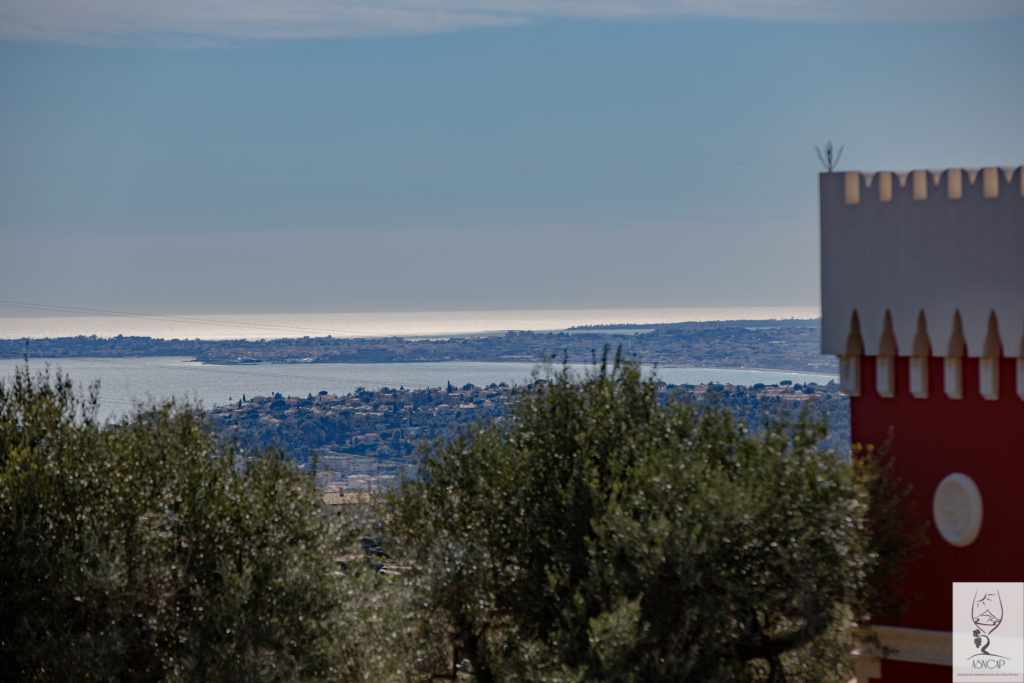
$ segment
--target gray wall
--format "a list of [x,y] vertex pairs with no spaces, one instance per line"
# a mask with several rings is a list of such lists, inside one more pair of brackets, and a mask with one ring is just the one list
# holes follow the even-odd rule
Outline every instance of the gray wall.
[[825,354],[842,355],[846,348],[852,313],[858,311],[865,355],[877,355],[886,311],[890,310],[899,356],[911,356],[919,311],[924,311],[933,356],[945,356],[956,310],[960,312],[968,356],[981,356],[991,311],[995,313],[1004,356],[1024,358],[1024,167],[894,173],[825,173],[820,175],[821,232],[822,348]]

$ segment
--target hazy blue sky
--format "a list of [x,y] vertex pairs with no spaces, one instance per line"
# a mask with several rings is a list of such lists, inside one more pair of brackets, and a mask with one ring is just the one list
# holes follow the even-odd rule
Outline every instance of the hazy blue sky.
[[[167,313],[763,305],[806,305],[818,302],[816,144],[845,143],[840,169],[900,169],[1021,164],[1024,160],[1024,3],[1016,0],[868,2],[657,0],[388,0],[279,2],[268,0],[7,0],[0,4],[0,299],[63,306]],[[0,304],[0,317],[28,312]]]

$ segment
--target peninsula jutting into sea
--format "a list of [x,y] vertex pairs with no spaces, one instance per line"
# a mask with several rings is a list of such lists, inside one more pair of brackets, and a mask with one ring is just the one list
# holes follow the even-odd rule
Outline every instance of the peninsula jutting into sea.
[[324,474],[349,489],[382,486],[415,467],[417,445],[435,438],[448,438],[476,420],[491,420],[504,412],[521,384],[543,363],[569,363],[578,368],[618,353],[655,368],[660,379],[696,401],[711,397],[756,424],[762,411],[779,404],[801,405],[813,398],[831,425],[828,446],[844,452],[848,430],[847,402],[832,379],[837,373],[836,359],[820,355],[820,320],[785,319],[578,326],[558,331],[517,331],[463,336],[343,338],[328,336],[254,340],[164,339],[142,336],[83,336],[0,340],[0,359],[38,367],[41,362],[71,372],[72,379],[85,385],[100,379],[100,415],[107,418],[158,397],[150,393],[163,391],[201,403],[209,418],[234,434],[264,444],[276,444],[298,462],[306,462],[315,452]]
[[91,336],[0,340],[0,358],[70,358],[74,357],[117,358],[148,356],[188,356],[205,363],[228,364],[268,362],[283,363],[388,363],[458,361],[535,363],[550,360],[587,363],[599,357],[605,348],[618,350],[645,363],[671,367],[708,367],[785,370],[832,374],[838,369],[834,358],[820,354],[820,320],[749,320],[579,327],[553,332],[512,331],[496,335],[452,336],[441,338],[338,338],[332,336],[250,340],[161,339],[121,335],[110,338]]

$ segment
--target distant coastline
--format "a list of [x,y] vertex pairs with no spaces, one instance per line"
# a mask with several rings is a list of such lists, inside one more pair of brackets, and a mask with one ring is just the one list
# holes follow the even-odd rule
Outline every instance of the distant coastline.
[[553,362],[588,363],[618,352],[647,364],[675,367],[765,369],[828,374],[836,373],[836,359],[820,354],[820,320],[742,320],[651,324],[550,331],[510,331],[502,334],[424,338],[395,336],[366,338],[302,337],[253,340],[162,339],[140,336],[88,336],[0,340],[0,358],[36,357],[41,358],[125,358],[149,356],[185,356],[204,363],[227,365],[263,363],[302,364],[333,363],[496,362],[530,363]]
[[746,307],[636,308],[413,312],[220,315],[155,315],[131,313],[37,317],[0,317],[0,340],[37,339],[88,336],[111,338],[119,336],[174,340],[268,340],[308,337],[356,338],[399,337],[409,338],[496,335],[511,331],[543,332],[627,325],[642,326],[718,321],[812,319],[821,316],[818,306],[763,306]]

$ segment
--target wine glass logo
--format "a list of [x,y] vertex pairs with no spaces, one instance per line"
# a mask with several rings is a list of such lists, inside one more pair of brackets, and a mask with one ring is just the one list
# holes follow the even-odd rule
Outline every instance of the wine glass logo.
[[1003,621],[1003,607],[999,590],[982,589],[975,592],[971,615],[973,622],[977,628],[973,633],[975,646],[979,648],[982,654],[989,655],[988,648],[990,644],[989,636]]

